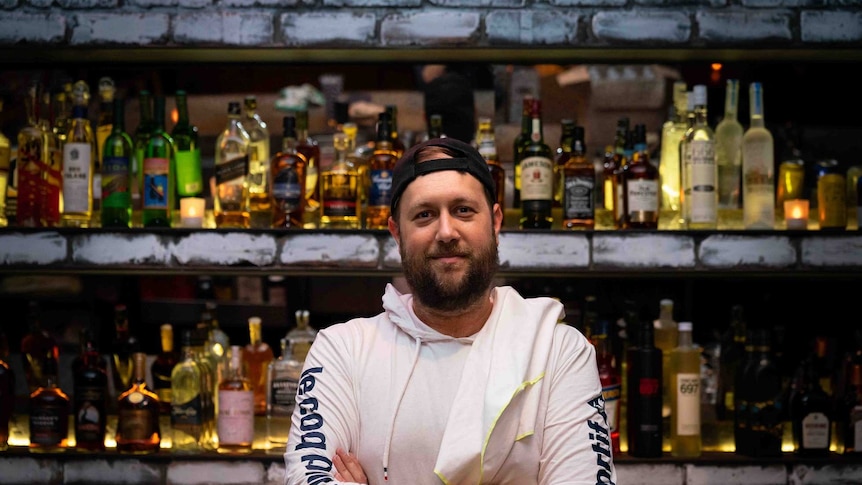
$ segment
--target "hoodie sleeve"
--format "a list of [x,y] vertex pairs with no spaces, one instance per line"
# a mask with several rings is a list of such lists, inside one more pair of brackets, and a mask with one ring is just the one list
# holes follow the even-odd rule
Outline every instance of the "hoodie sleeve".
[[296,403],[284,457],[286,468],[284,485],[331,484],[347,484],[334,479],[336,471],[332,461],[338,448],[353,452],[358,438],[359,426],[358,409],[350,358],[352,354],[346,338],[340,338],[348,329],[345,323],[319,332],[307,356],[298,384]]
[[613,461],[609,428],[606,421],[594,347],[579,331],[566,325],[558,325],[555,331],[555,340],[550,367],[551,386],[544,430],[539,479],[539,485],[616,483],[616,476]]

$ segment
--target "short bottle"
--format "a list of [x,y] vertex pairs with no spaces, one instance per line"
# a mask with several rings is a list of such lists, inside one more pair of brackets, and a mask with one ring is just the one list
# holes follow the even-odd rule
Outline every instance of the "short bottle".
[[134,157],[134,145],[132,139],[125,130],[125,100],[118,98],[113,99],[113,116],[112,131],[103,142],[101,172],[101,209],[100,214],[102,227],[130,227],[132,218],[132,185]]
[[107,422],[108,376],[99,350],[96,334],[92,329],[85,329],[81,334],[81,352],[73,365],[73,401],[75,448],[80,451],[103,451],[105,447],[106,428]]
[[266,415],[266,398],[267,392],[266,379],[268,366],[274,359],[274,354],[271,348],[262,338],[262,323],[261,318],[256,316],[248,318],[248,324],[250,340],[243,349],[242,360],[246,366],[245,375],[250,383],[253,391],[254,401],[254,413],[258,415]]
[[57,363],[53,359],[45,362],[43,384],[31,393],[29,399],[29,451],[34,452],[64,452],[68,446],[68,435],[70,404],[70,400],[68,396],[59,386]]
[[672,456],[689,458],[701,456],[702,450],[701,413],[701,393],[700,389],[701,375],[701,349],[692,342],[692,322],[678,322],[679,337],[678,344],[670,353],[670,370],[668,374],[670,378],[670,382],[667,388],[671,395],[670,447]]
[[839,162],[834,159],[818,160],[816,167],[817,179],[817,210],[820,229],[826,231],[838,231],[845,230],[847,225],[846,204],[846,183],[845,174],[841,171]]
[[322,208],[321,227],[328,228],[357,229],[361,228],[360,178],[358,170],[351,159],[346,155],[350,144],[348,136],[344,133],[334,133],[333,138],[333,147],[335,151],[335,158],[330,167],[323,171],[320,178],[320,197]]
[[254,436],[255,394],[251,383],[245,374],[244,368],[243,347],[234,345],[230,349],[229,365],[226,375],[218,385],[218,405],[217,428],[219,441],[218,452],[223,453],[250,453],[252,449]]
[[296,229],[303,228],[306,200],[305,196],[307,159],[297,151],[297,144],[296,121],[293,115],[283,116],[283,124],[282,149],[273,156],[269,166],[270,171],[269,176],[270,182],[272,203],[271,226],[277,228],[291,228]]
[[118,406],[116,442],[117,451],[121,453],[140,454],[147,454],[159,451],[161,440],[161,433],[159,423],[159,417],[160,407],[157,395],[148,388],[146,381],[147,355],[142,352],[136,352],[132,355],[133,361],[133,377],[131,386],[118,397]]
[[246,179],[249,167],[250,137],[240,122],[241,109],[239,102],[231,101],[228,105],[228,120],[226,126],[217,138],[215,150],[215,192],[213,196],[215,223],[218,228],[249,228],[249,193]]
[[595,206],[597,185],[595,169],[591,161],[587,159],[584,137],[584,127],[575,124],[572,129],[570,150],[561,152],[557,160],[558,166],[562,163],[561,173],[562,181],[562,229],[593,229],[595,225]]

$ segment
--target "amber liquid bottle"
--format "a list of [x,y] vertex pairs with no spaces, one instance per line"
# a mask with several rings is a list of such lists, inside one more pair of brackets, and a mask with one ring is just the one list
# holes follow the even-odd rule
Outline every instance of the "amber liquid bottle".
[[252,387],[254,395],[254,412],[258,415],[266,415],[266,402],[267,386],[266,379],[268,366],[274,359],[274,354],[270,346],[262,340],[262,323],[260,317],[252,317],[248,320],[250,343],[245,346],[242,352],[242,360],[246,367],[246,375]]
[[660,188],[659,171],[650,161],[646,140],[646,130],[644,124],[636,124],[634,131],[634,152],[632,158],[625,166],[622,173],[624,205],[625,211],[622,218],[622,224],[623,228],[642,229],[658,229],[660,198]]
[[562,229],[593,229],[595,225],[595,207],[596,173],[593,164],[586,157],[586,149],[584,141],[584,128],[580,126],[572,126],[572,133],[571,150],[562,152],[557,160],[558,166],[562,164],[561,174],[562,180],[562,206],[563,214]]
[[520,174],[521,182],[520,204],[521,214],[519,225],[521,229],[550,229],[553,223],[552,212],[554,185],[554,164],[550,147],[545,143],[543,137],[541,100],[533,98],[530,113],[532,126],[529,140],[525,146],[520,164],[521,170]]
[[244,363],[256,358],[247,359],[241,346],[231,346],[229,366],[225,376],[218,385],[218,406],[217,428],[219,440],[218,453],[251,453],[254,435],[254,417],[258,404],[256,391],[244,372]]
[[398,159],[397,153],[394,149],[390,138],[391,128],[391,118],[384,112],[379,115],[375,148],[370,158],[369,165],[369,184],[367,208],[365,225],[367,229],[386,229],[388,225],[388,219],[390,215],[390,205],[392,193],[392,172]]
[[160,446],[161,436],[159,425],[159,417],[160,407],[157,395],[148,388],[146,382],[146,353],[136,351],[133,355],[133,382],[130,388],[121,394],[118,399],[118,420],[116,436],[117,451],[121,453],[144,454],[157,452]]
[[497,152],[495,132],[492,119],[488,117],[480,117],[478,120],[478,126],[475,138],[475,142],[479,152],[487,162],[490,172],[495,183],[496,195],[496,201],[500,206],[501,210],[505,208],[505,170],[501,163]]
[[283,117],[283,126],[282,149],[271,158],[269,172],[272,203],[272,227],[279,228],[303,228],[306,202],[306,180],[307,158],[297,151],[296,119],[293,115]]
[[171,411],[172,397],[172,386],[171,377],[173,369],[179,361],[178,355],[174,349],[174,337],[173,326],[167,323],[160,326],[161,351],[151,365],[151,372],[154,391],[159,398],[161,415],[169,415]]
[[68,432],[70,400],[68,396],[58,385],[57,363],[53,360],[47,360],[44,369],[44,385],[39,387],[30,394],[29,403],[29,451],[34,452],[64,452],[68,446]]
[[831,441],[832,415],[832,400],[822,388],[813,363],[810,359],[806,359],[800,366],[796,379],[795,390],[790,399],[790,411],[794,449],[797,454],[805,456],[824,456],[828,454]]
[[98,349],[97,339],[94,331],[87,329],[81,333],[81,352],[73,366],[73,408],[74,416],[75,446],[78,451],[104,451],[105,444],[107,417],[108,379],[103,360]]
[[295,112],[296,124],[296,151],[303,155],[306,161],[305,174],[304,228],[311,229],[317,228],[319,224],[321,208],[319,194],[318,180],[321,170],[320,163],[321,159],[320,148],[316,140],[309,136],[308,110],[299,110]]

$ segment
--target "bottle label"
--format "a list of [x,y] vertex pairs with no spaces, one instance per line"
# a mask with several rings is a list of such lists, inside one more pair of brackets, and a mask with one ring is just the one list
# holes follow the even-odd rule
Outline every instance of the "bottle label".
[[686,180],[685,197],[688,208],[687,216],[690,223],[702,223],[711,224],[717,222],[717,208],[715,147],[713,141],[699,140],[694,140],[687,143],[685,162],[685,176],[682,180]]
[[169,183],[169,175],[170,161],[166,158],[145,158],[143,161],[143,200],[142,207],[145,209],[168,209]]
[[593,219],[595,211],[594,197],[595,181],[594,177],[584,176],[566,176],[564,180],[564,214],[566,219]]
[[33,405],[31,407],[29,420],[30,438],[30,442],[40,445],[55,445],[61,443],[66,437],[68,433],[68,419],[64,406],[43,406]]
[[147,409],[120,409],[118,416],[118,424],[117,435],[125,441],[145,441],[150,440],[153,435],[157,433],[158,422],[153,419],[153,413]]
[[92,387],[88,386],[84,387],[79,386],[75,388],[75,435],[77,443],[96,443],[102,445],[105,438],[105,400],[108,386],[103,387],[96,386]]
[[64,144],[63,151],[62,185],[63,189],[63,213],[85,213],[92,207],[90,202],[92,178],[91,166],[92,148],[90,144],[73,142]]
[[676,393],[677,408],[674,414],[674,418],[676,422],[676,434],[680,436],[692,436],[699,435],[701,431],[700,406],[701,402],[700,395],[700,375],[696,373],[678,373],[676,377],[677,388],[673,391]]
[[235,444],[246,444],[251,445],[254,437],[254,396],[252,391],[235,391],[219,390],[218,395],[218,408],[217,431],[220,444],[230,445]]
[[271,410],[270,415],[281,416],[289,416],[293,411],[296,401],[295,399],[298,386],[298,382],[297,378],[285,377],[283,378],[273,379],[270,385],[270,403]]
[[178,150],[175,155],[177,183],[177,192],[179,196],[186,197],[196,196],[202,193],[203,187],[201,167],[200,149],[193,150]]
[[537,156],[531,156],[523,159],[520,163],[521,194],[520,197],[521,201],[530,200],[552,200],[553,194],[554,179],[553,172],[553,163],[550,158]]
[[802,432],[801,449],[826,449],[829,447],[830,429],[831,424],[829,419],[823,412],[813,412],[803,417],[801,425]]
[[385,169],[375,169],[369,171],[371,183],[370,184],[370,191],[368,201],[368,206],[389,206],[391,201],[392,191],[392,171]]
[[272,195],[276,202],[284,211],[288,213],[297,209],[301,203],[303,195],[301,181],[294,167],[287,167],[278,170],[273,178],[272,189]]
[[826,174],[819,177],[817,184],[818,212],[820,227],[839,228],[846,227],[847,220],[846,215],[846,198],[845,177],[840,174]]
[[199,426],[203,424],[202,401],[201,396],[198,394],[192,399],[184,403],[172,403],[171,408],[171,422],[172,426],[177,426],[185,428],[190,427]]
[[659,184],[657,180],[637,179],[630,179],[626,181],[628,207],[629,218],[640,220],[640,214],[645,212],[658,214],[659,205],[659,193],[658,195]]
[[248,155],[241,155],[224,161],[224,162],[215,166],[215,174],[216,184],[218,185],[243,179],[248,174],[249,160]]
[[131,197],[129,183],[131,165],[131,161],[129,157],[108,156],[103,161],[101,179],[103,207],[110,207],[121,208],[130,207],[131,203]]

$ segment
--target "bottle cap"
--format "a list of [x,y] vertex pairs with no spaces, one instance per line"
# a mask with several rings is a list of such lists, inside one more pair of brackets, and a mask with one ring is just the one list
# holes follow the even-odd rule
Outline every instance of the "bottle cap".
[[692,322],[686,322],[679,322],[678,326],[678,330],[681,331],[692,331]]
[[705,85],[697,85],[693,87],[693,92],[694,104],[695,106],[700,105],[707,105],[707,90]]

